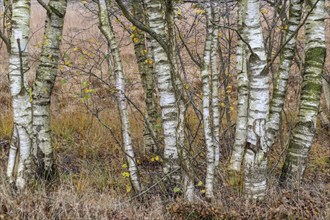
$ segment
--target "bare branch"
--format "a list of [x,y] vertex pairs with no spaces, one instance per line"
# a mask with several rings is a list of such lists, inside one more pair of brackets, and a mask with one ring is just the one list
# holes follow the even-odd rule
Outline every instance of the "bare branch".
[[168,54],[169,54],[168,45],[164,39],[163,39],[155,32],[144,24],[134,18],[135,17],[131,15],[124,4],[123,4],[122,0],[115,0],[119,7],[122,11],[125,17],[135,26],[141,30],[146,32],[156,40],[163,48],[166,52]]

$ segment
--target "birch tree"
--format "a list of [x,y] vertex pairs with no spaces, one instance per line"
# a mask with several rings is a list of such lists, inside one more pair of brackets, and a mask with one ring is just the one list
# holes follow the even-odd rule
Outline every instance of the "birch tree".
[[46,14],[45,30],[42,45],[42,49],[40,57],[40,62],[37,68],[36,74],[36,78],[34,83],[32,96],[33,102],[32,108],[33,118],[33,155],[36,161],[36,171],[38,175],[46,179],[50,178],[55,174],[55,170],[53,154],[53,149],[51,141],[51,127],[50,110],[51,96],[57,74],[60,51],[65,13],[66,15],[67,0],[50,0],[47,5],[41,0],[39,0],[40,4],[46,9],[47,15]]
[[290,68],[292,64],[295,53],[296,47],[296,37],[292,37],[297,33],[298,25],[299,27],[302,11],[302,0],[292,0],[290,3],[289,16],[289,20],[287,24],[288,28],[285,39],[288,42],[283,49],[279,70],[277,77],[274,84],[273,95],[270,106],[270,110],[269,117],[267,121],[266,128],[265,142],[264,150],[268,151],[273,146],[276,141],[277,134],[281,124],[281,112],[282,112],[286,94]]
[[[236,177],[239,176],[243,159],[246,142],[247,128],[248,109],[249,91],[249,81],[247,73],[247,65],[246,54],[247,46],[239,37],[238,42],[236,56],[236,66],[238,86],[238,94],[236,128],[235,138],[234,143],[233,150],[230,161],[229,169],[231,173],[231,177],[234,182],[231,183],[236,185]],[[242,37],[245,38],[243,30],[243,22],[245,19],[245,13],[247,4],[247,0],[240,0],[238,3],[238,32],[242,33]]]
[[183,176],[183,193],[186,201],[193,202],[195,197],[194,190],[194,177],[193,168],[191,164],[188,151],[186,147],[185,140],[186,110],[187,112],[186,102],[184,94],[184,90],[179,72],[178,65],[178,58],[176,36],[174,20],[174,3],[172,0],[168,0],[166,4],[166,21],[168,33],[168,39],[170,51],[169,54],[169,58],[171,65],[171,73],[174,80],[175,94],[177,98],[178,102],[178,124],[176,129],[177,139],[177,145],[179,156],[181,163],[182,172]]
[[206,161],[207,159],[207,167],[205,184],[206,196],[209,200],[214,197],[213,192],[213,186],[215,166],[215,153],[213,135],[211,125],[211,114],[210,110],[211,102],[211,96],[210,73],[209,69],[210,65],[211,53],[213,32],[212,15],[211,1],[207,1],[204,5],[205,5],[206,17],[206,36],[204,50],[203,62],[201,66],[202,89],[203,93],[202,103],[203,111],[203,115],[204,135],[207,152]]
[[263,71],[266,64],[266,55],[263,40],[262,31],[260,23],[259,6],[259,0],[248,0],[247,3],[246,16],[243,25],[243,33],[246,38],[247,43],[251,46],[251,51],[247,49],[247,70],[249,78],[250,87],[249,88],[249,102],[247,126],[247,143],[244,161],[245,176],[244,177],[244,190],[247,198],[253,200],[264,199],[266,188],[266,180],[267,158],[263,156],[263,151],[262,149],[266,122],[269,110],[269,80],[267,71]]
[[[313,140],[316,130],[316,121],[319,108],[321,89],[321,77],[323,70],[326,51],[325,43],[324,22],[324,0],[312,0],[307,2],[306,3],[307,12],[313,10],[307,19],[305,28],[306,41],[305,54],[306,54],[304,67],[299,109],[298,121],[293,131],[289,141],[288,152],[282,170],[280,180],[283,184],[292,183],[298,183],[302,180],[307,164],[308,153],[312,146]],[[316,3],[315,9],[313,8]]]
[[[169,178],[175,186],[179,183],[180,177],[179,173],[174,171],[180,169],[178,157],[177,138],[178,115],[177,98],[175,93],[174,80],[171,71],[171,64],[168,56],[169,54],[168,48],[164,48],[160,41],[153,38],[152,43],[154,50],[155,69],[157,74],[157,83],[159,94],[162,119],[162,124],[164,135],[164,173],[167,175],[171,174]],[[150,29],[164,42],[167,42],[166,37],[165,21],[164,21],[161,1],[157,0],[146,0],[147,9]]]
[[[144,142],[145,148],[147,153],[157,153],[158,151],[157,146],[154,139],[158,137],[152,137],[152,132],[148,130],[153,128],[153,133],[156,134],[157,107],[156,92],[156,85],[154,77],[154,73],[152,52],[152,48],[148,48],[146,34],[134,26],[133,27],[133,33],[131,37],[133,41],[135,53],[137,60],[138,67],[145,96],[145,100],[147,112],[147,121],[153,126],[149,129],[147,125],[144,128]],[[140,21],[146,21],[146,20],[141,2],[136,1],[132,1],[133,14],[136,19]]]
[[127,107],[128,107],[126,98],[125,93],[125,85],[123,68],[119,50],[117,44],[113,28],[109,16],[108,11],[110,7],[108,1],[103,0],[99,0],[98,3],[99,13],[98,13],[100,28],[101,31],[110,45],[111,55],[114,61],[115,85],[117,91],[116,94],[119,111],[120,115],[121,125],[123,144],[123,150],[126,155],[126,159],[128,164],[128,168],[130,175],[130,179],[135,192],[141,192],[141,186],[135,157],[133,149],[131,137],[130,132],[130,126]]
[[[12,99],[12,103],[14,119],[14,124],[12,142],[10,148],[7,171],[7,175],[11,183],[16,182],[16,186],[20,189],[24,188],[30,168],[30,155],[31,141],[32,119],[30,93],[30,89],[28,85],[28,75],[27,73],[29,69],[28,58],[28,48],[30,17],[31,10],[30,9],[30,0],[17,0],[12,3],[12,16],[11,21],[12,27],[10,40],[9,61],[9,74],[10,88]],[[17,178],[14,177],[14,169],[17,173]],[[17,167],[15,164],[16,157],[18,160]]]
[[214,26],[212,36],[212,42],[210,58],[211,59],[210,63],[210,67],[212,83],[212,100],[211,104],[212,110],[213,134],[215,160],[214,164],[216,168],[219,164],[220,152],[220,124],[219,101],[219,74],[217,66],[217,52],[219,39],[219,27],[218,25],[220,21],[220,11],[219,3],[215,1],[212,1],[213,20]]

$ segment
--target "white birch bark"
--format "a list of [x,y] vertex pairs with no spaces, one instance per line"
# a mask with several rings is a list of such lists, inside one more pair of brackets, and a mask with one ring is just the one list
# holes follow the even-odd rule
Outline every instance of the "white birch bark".
[[50,107],[52,90],[56,79],[58,69],[58,65],[62,35],[64,21],[64,17],[66,12],[67,0],[50,0],[48,4],[48,8],[45,26],[45,30],[43,40],[40,61],[36,71],[36,78],[34,83],[32,96],[33,98],[32,112],[33,116],[33,153],[35,158],[36,172],[40,177],[47,179],[51,178],[55,173],[55,168],[53,154],[53,149],[51,141],[51,128]]
[[[238,39],[238,43],[236,57],[236,64],[238,87],[238,100],[237,109],[236,130],[234,143],[233,150],[230,161],[229,170],[233,173],[229,174],[234,177],[240,173],[243,159],[246,142],[247,128],[248,109],[249,91],[249,81],[247,73],[247,66],[246,53],[247,47],[245,43],[240,39]],[[243,30],[243,22],[245,18],[246,7],[247,5],[247,0],[240,0],[238,6],[239,7],[238,14],[238,30],[241,34],[244,39],[245,37]]]
[[194,175],[189,157],[189,153],[185,147],[185,122],[186,112],[187,108],[185,103],[184,90],[181,80],[178,67],[178,61],[177,48],[175,28],[174,19],[174,11],[173,0],[168,0],[166,6],[166,17],[170,49],[170,54],[169,59],[171,63],[171,67],[172,75],[174,79],[175,91],[178,102],[178,124],[176,129],[177,139],[177,146],[180,158],[183,176],[183,192],[185,200],[189,202],[193,202],[195,197],[194,190]]
[[[321,90],[321,77],[323,70],[326,51],[325,43],[324,20],[324,0],[319,0],[315,8],[307,19],[305,28],[306,38],[306,43],[305,52],[306,56],[305,60],[301,93],[299,109],[298,121],[292,133],[289,143],[288,152],[282,170],[281,178],[280,179],[283,184],[297,183],[299,184],[303,177],[303,175],[307,165],[309,149],[311,149],[316,129],[316,121],[319,109]],[[312,10],[312,7],[318,0],[311,0],[306,3],[307,12],[308,11]]]
[[105,37],[110,45],[111,53],[114,61],[115,83],[116,88],[117,92],[117,98],[118,106],[120,114],[122,135],[123,143],[123,150],[126,155],[126,159],[128,164],[128,169],[130,173],[130,179],[135,192],[141,192],[141,186],[137,167],[130,134],[130,125],[129,121],[127,105],[127,101],[125,95],[125,86],[123,69],[120,55],[115,36],[113,28],[109,18],[108,12],[109,6],[109,2],[104,0],[99,0],[98,4],[99,6],[99,16],[100,28],[102,33]]
[[248,199],[254,200],[263,199],[265,195],[266,187],[266,180],[267,158],[263,158],[260,162],[259,158],[264,156],[262,149],[265,132],[265,126],[269,110],[269,82],[268,73],[263,70],[266,64],[266,57],[263,40],[262,31],[260,23],[259,6],[259,0],[248,0],[247,7],[246,17],[243,24],[243,32],[253,52],[248,51],[248,74],[250,83],[249,98],[249,103],[247,129],[247,144],[244,162],[245,169],[244,188],[245,194]]
[[[268,120],[266,125],[266,129],[265,142],[266,146],[263,146],[263,150],[267,151],[273,146],[276,141],[277,134],[281,124],[281,113],[283,109],[287,87],[287,83],[288,81],[290,68],[295,54],[296,44],[296,37],[293,37],[287,44],[284,48],[282,54],[281,61],[278,74],[274,84],[273,95],[270,106],[270,111]],[[287,39],[295,33],[300,23],[301,16],[302,12],[302,0],[292,0],[290,4],[289,14],[288,29],[286,36]]]
[[[164,135],[164,173],[166,174],[170,173],[174,170],[179,169],[177,142],[177,136],[176,131],[178,124],[178,114],[177,101],[173,84],[174,80],[171,74],[171,66],[170,61],[163,47],[154,39],[152,39],[152,43],[154,50],[155,67],[157,75],[157,83],[159,94],[162,119],[162,124]],[[166,39],[165,20],[164,22],[161,0],[146,0],[150,29],[152,30],[163,39]],[[169,178],[176,185],[180,179],[180,176],[178,172],[174,172]]]
[[212,44],[212,39],[213,27],[211,19],[212,19],[211,1],[205,2],[206,20],[206,37],[205,41],[203,63],[201,69],[202,86],[203,94],[202,102],[203,112],[203,117],[204,135],[207,152],[206,161],[207,159],[207,168],[205,184],[205,188],[206,192],[205,195],[207,199],[212,199],[214,196],[213,190],[213,186],[215,166],[215,160],[214,156],[215,156],[212,130],[211,127],[211,114],[210,110],[211,104],[211,96],[210,73],[209,69],[210,67],[211,50]]
[[214,145],[215,159],[214,166],[217,167],[219,163],[220,153],[220,124],[219,101],[219,72],[217,68],[217,54],[218,44],[219,26],[216,26],[220,23],[219,3],[215,1],[212,1],[213,19],[212,19],[215,24],[216,24],[213,29],[212,39],[211,54],[211,61],[210,65],[212,80],[212,110],[213,132],[213,141]]
[[20,189],[24,188],[26,182],[27,174],[30,169],[31,127],[32,114],[31,113],[31,105],[29,93],[27,72],[29,68],[28,63],[28,46],[30,17],[30,0],[19,0],[13,2],[12,9],[12,25],[11,46],[9,58],[9,72],[10,88],[12,99],[14,122],[13,143],[12,143],[9,157],[7,173],[8,177],[12,182],[13,178],[13,172],[15,168],[15,160],[17,151],[19,152],[18,159],[16,186]]

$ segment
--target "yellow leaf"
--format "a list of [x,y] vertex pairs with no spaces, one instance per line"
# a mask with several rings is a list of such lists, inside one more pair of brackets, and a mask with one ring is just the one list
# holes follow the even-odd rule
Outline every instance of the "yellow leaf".
[[202,180],[201,182],[200,180],[197,185],[198,186],[202,186],[203,184]]
[[122,167],[122,168],[126,169],[128,167],[127,164],[123,164]]
[[133,39],[134,43],[138,43],[139,41],[139,39],[135,37]]
[[196,14],[204,14],[205,12],[205,10],[200,9],[196,9]]
[[259,11],[263,14],[267,14],[268,12],[268,10],[264,8],[263,8]]
[[202,192],[200,193],[205,194],[206,190],[204,189],[200,191]]
[[156,161],[159,161],[159,157],[158,154],[155,158]]
[[129,185],[126,185],[126,191],[128,194],[131,190],[133,188]]
[[129,177],[130,176],[129,172],[125,171],[126,172],[122,172],[122,176],[125,177]]

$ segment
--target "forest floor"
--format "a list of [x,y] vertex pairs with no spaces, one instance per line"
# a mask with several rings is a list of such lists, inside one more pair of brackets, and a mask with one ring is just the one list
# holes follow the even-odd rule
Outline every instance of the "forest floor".
[[[179,195],[171,199],[164,191],[161,182],[142,195],[136,197],[130,186],[129,180],[124,174],[126,170],[124,155],[108,129],[100,124],[96,118],[85,110],[84,106],[78,103],[76,107],[59,112],[53,111],[52,124],[53,143],[58,171],[58,176],[49,184],[38,181],[33,182],[27,190],[17,195],[6,182],[5,174],[12,124],[12,119],[10,108],[1,102],[0,129],[0,219],[330,219],[330,131],[319,127],[310,156],[304,182],[298,186],[293,186],[283,189],[278,186],[278,179],[283,158],[283,149],[278,145],[270,156],[268,183],[270,187],[265,202],[247,206],[241,193],[241,187],[234,189],[230,186],[226,170],[228,159],[223,155],[221,164],[216,174],[215,190],[216,194],[212,204],[203,201],[203,193],[204,187],[197,180],[203,181],[205,170],[204,164],[196,169],[196,193],[199,198],[196,204],[188,204],[183,202]],[[142,122],[138,114],[132,113],[131,121],[132,127],[132,135],[143,183],[147,188],[162,178],[161,169],[161,160],[155,155],[144,155],[142,143]],[[102,116],[102,122],[111,126],[114,135],[120,138],[120,127],[118,114],[115,110]],[[197,158],[199,163],[203,164],[205,153]],[[198,137],[202,151],[203,150],[202,137]]]

